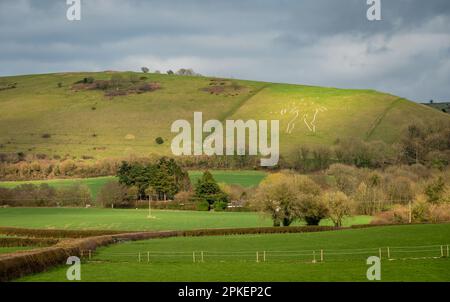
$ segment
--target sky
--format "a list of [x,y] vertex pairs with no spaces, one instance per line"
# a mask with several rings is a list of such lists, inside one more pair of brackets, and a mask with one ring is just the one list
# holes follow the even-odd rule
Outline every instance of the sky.
[[76,71],[138,70],[143,66],[162,71],[192,68],[202,75],[332,87],[373,89],[394,94],[415,101],[450,101],[450,0],[381,0],[381,21],[367,21],[366,12],[369,7],[365,0],[108,0],[81,0],[81,21],[68,21],[66,15],[68,7],[66,0],[0,0],[0,76],[24,74]]

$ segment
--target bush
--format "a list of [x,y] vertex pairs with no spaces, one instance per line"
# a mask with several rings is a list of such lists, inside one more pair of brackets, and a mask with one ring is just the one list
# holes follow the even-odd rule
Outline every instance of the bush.
[[228,203],[226,202],[220,201],[218,201],[214,203],[214,211],[220,212],[226,210],[227,208]]
[[182,191],[175,194],[174,199],[175,202],[182,203],[188,203],[192,202],[193,194],[191,191]]
[[115,181],[110,181],[103,186],[100,191],[97,197],[97,202],[99,205],[107,208],[112,207],[129,207],[129,204],[127,200],[127,187]]
[[110,82],[105,80],[99,80],[95,82],[96,88],[96,89],[103,90],[107,90],[110,86]]
[[303,219],[309,225],[317,225],[321,219],[325,218],[327,213],[327,209],[320,196],[321,188],[313,181],[308,177],[288,172],[286,173],[275,173],[268,176],[259,186],[253,202],[253,207],[261,211],[270,215],[275,226],[283,225],[288,226],[296,220]]
[[20,247],[41,246],[39,247],[50,246],[56,244],[60,240],[48,238],[27,238],[11,237],[7,237],[5,238],[0,238],[0,247]]
[[324,199],[328,210],[329,218],[333,221],[334,225],[339,227],[342,226],[342,222],[344,218],[352,213],[352,203],[345,193],[337,191],[339,192],[334,192],[328,193],[324,195]]
[[434,223],[446,222],[450,222],[450,204],[446,203],[446,204],[435,205],[431,205],[429,211],[429,222]]
[[155,142],[159,145],[165,144],[164,143],[164,139],[161,137],[157,137],[155,140]]
[[[435,223],[450,222],[450,204],[432,204],[424,202],[416,202],[413,206],[411,211],[412,223]],[[372,222],[374,224],[404,224],[409,223],[409,208],[405,206],[396,206],[391,210],[379,213]]]
[[76,82],[76,84],[90,84],[94,83],[95,79],[92,77],[86,77],[84,78],[80,81]]
[[202,200],[197,203],[197,210],[200,211],[209,211],[210,209],[210,205],[206,200]]
[[440,177],[428,184],[425,189],[425,193],[428,199],[428,202],[433,203],[437,203],[442,202],[444,198],[444,194],[446,193],[446,185],[442,177]]

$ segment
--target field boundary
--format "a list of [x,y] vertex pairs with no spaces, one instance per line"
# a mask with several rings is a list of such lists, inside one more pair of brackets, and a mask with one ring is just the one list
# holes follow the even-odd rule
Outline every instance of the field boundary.
[[[45,271],[52,267],[64,264],[69,256],[76,256],[81,257],[84,251],[94,251],[99,247],[121,242],[162,238],[177,237],[200,236],[229,235],[259,234],[282,233],[291,233],[314,232],[340,230],[346,228],[326,227],[312,227],[304,226],[302,227],[291,227],[279,228],[275,227],[267,228],[233,229],[212,229],[181,231],[138,232],[132,232],[83,238],[79,239],[70,239],[64,240],[51,247],[0,255],[0,282],[8,281],[29,275]],[[25,231],[30,231],[30,229],[25,229]],[[58,230],[48,230],[55,232]],[[39,232],[43,230],[36,230]]]
[[58,239],[48,238],[29,238],[11,237],[8,237],[4,238],[0,238],[0,247],[19,247],[40,246],[50,246],[58,243],[59,241]]
[[376,256],[383,260],[390,260],[388,261],[400,260],[433,259],[450,258],[450,244],[443,244],[412,246],[370,247],[364,248],[342,249],[336,249],[320,248],[300,250],[272,250],[268,249],[229,251],[209,251],[205,250],[183,251],[144,251],[140,250],[131,252],[105,252],[95,253],[91,250],[82,251],[83,261],[92,262],[128,262],[149,263],[156,262],[160,263],[171,262],[182,263],[191,262],[195,263],[214,262],[231,262],[235,261],[244,262],[280,262],[289,261],[309,263],[318,263],[344,261],[364,260],[372,256]]
[[[85,251],[93,252],[100,247],[122,242],[175,237],[216,236],[253,234],[305,233],[310,232],[334,231],[355,229],[351,227],[304,226],[297,227],[278,227],[256,228],[213,229],[207,229],[180,231],[127,232],[118,234],[113,234],[80,238],[65,239],[53,246],[49,247],[0,255],[0,282],[8,281],[26,276],[26,275],[38,273],[45,271],[54,266],[65,264],[68,257],[73,256],[81,257]],[[42,231],[48,231],[58,235],[57,231],[71,232],[67,230],[36,230],[30,229],[8,228],[0,228],[0,233],[10,230],[20,231],[23,233],[31,231],[31,234],[42,234]],[[382,225],[365,225],[357,227],[376,227]]]
[[25,236],[35,238],[82,238],[98,236],[105,235],[109,235],[129,233],[138,233],[133,231],[107,230],[75,230],[53,229],[36,229],[28,228],[6,227],[0,227],[0,234],[16,236]]

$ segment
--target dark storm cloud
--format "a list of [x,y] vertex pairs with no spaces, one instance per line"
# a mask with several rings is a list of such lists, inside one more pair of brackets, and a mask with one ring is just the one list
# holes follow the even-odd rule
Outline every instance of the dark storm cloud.
[[368,22],[366,18],[366,0],[226,0],[161,0],[157,1],[131,0],[82,0],[82,22],[67,22],[65,0],[1,0],[0,5],[0,75],[75,70],[101,70],[112,69],[135,70],[144,65],[162,70],[190,67],[203,74],[270,81],[357,88],[372,88],[393,93],[418,101],[433,98],[437,100],[450,99],[450,93],[447,87],[450,80],[450,2],[446,0],[382,0],[382,22]]

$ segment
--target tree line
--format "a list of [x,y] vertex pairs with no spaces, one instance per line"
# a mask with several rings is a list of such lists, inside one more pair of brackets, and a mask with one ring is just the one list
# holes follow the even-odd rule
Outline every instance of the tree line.
[[259,186],[250,202],[252,208],[267,214],[272,218],[275,226],[288,226],[298,219],[309,225],[318,225],[322,219],[329,218],[337,226],[341,226],[345,217],[356,215],[376,215],[374,223],[394,223],[435,222],[450,221],[450,187],[446,184],[450,183],[450,171],[431,170],[421,165],[391,167],[385,170],[374,170],[339,164],[333,164],[325,173],[306,175],[301,175],[291,170],[270,174]]
[[[324,146],[316,147],[300,146],[291,153],[280,157],[279,164],[272,170],[293,169],[302,173],[308,173],[327,170],[332,164],[339,163],[351,165],[362,168],[385,168],[390,166],[420,164],[431,168],[444,169],[450,165],[450,122],[441,121],[430,124],[412,124],[405,131],[397,143],[389,145],[381,141],[366,141],[355,138],[338,139],[332,146]],[[27,154],[20,153],[0,153],[0,180],[27,180],[40,179],[88,177],[115,175],[124,160],[132,163],[149,164],[154,164],[158,162],[159,156],[116,158],[94,160],[87,156],[82,159],[65,158],[61,159],[50,159],[44,154]],[[176,163],[180,166],[187,169],[260,169],[259,156],[236,156],[185,156],[176,158]]]

